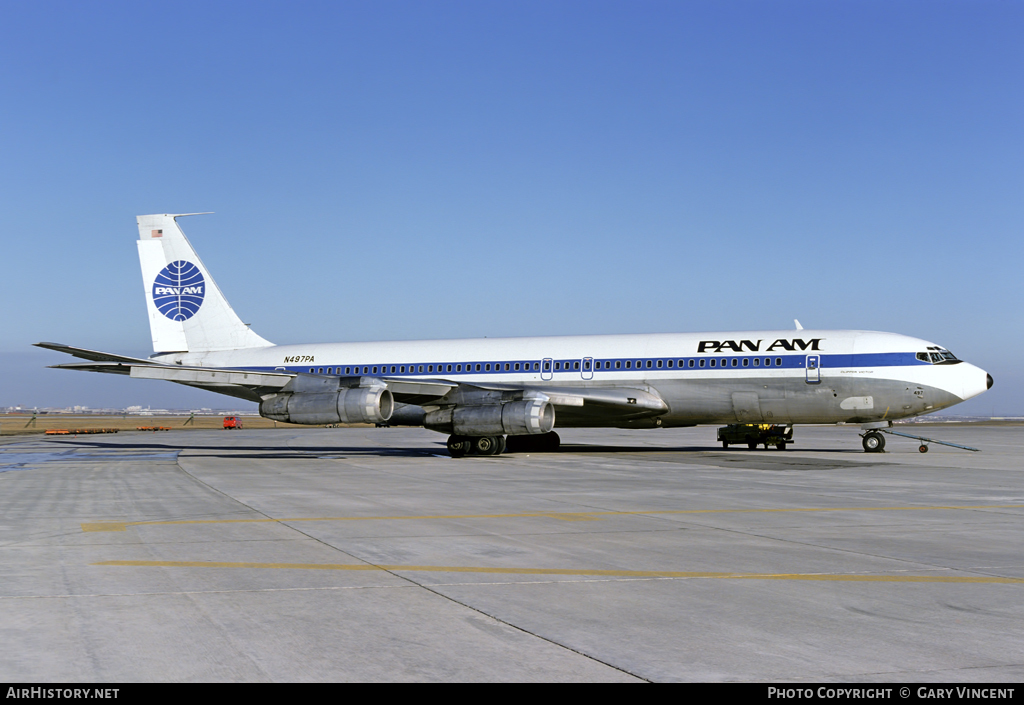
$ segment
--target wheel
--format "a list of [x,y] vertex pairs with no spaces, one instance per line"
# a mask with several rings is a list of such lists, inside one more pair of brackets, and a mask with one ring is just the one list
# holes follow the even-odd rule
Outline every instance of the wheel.
[[786,450],[787,444],[788,443],[784,441],[780,441],[776,446],[777,450],[783,451]]
[[749,450],[755,450],[757,447],[757,443],[756,441],[752,441],[747,443],[747,446]]
[[469,453],[471,446],[471,439],[463,436],[453,435],[447,439],[447,448],[452,458],[459,458],[463,457]]
[[541,435],[537,438],[540,442],[540,450],[544,452],[555,452],[559,450],[560,446],[560,437],[556,432],[552,431]]
[[927,453],[929,449],[927,445],[923,444],[919,446],[919,452],[922,453]]
[[729,444],[727,441],[723,441],[722,443],[723,449],[727,449],[729,448]]
[[885,440],[883,435],[877,431],[871,431],[863,436],[862,444],[865,452],[884,452]]
[[499,455],[504,453],[506,449],[507,445],[506,438],[505,436],[498,436],[497,439],[498,443],[498,447],[495,455]]
[[472,453],[476,455],[485,456],[495,455],[498,448],[497,437],[477,437],[472,440]]

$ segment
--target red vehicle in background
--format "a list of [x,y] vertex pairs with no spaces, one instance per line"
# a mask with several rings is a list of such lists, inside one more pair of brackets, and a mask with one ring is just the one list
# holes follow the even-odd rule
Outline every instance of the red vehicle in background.
[[241,419],[235,416],[226,416],[223,420],[223,429],[242,429],[242,423]]

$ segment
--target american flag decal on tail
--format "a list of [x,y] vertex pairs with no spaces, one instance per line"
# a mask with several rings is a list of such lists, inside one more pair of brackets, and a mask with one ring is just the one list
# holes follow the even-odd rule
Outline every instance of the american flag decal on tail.
[[162,237],[163,232],[161,228],[156,230],[152,230],[151,233],[151,237],[155,238]]

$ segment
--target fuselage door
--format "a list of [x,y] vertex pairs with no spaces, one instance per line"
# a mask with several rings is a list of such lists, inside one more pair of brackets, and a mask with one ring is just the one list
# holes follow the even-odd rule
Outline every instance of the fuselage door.
[[806,382],[809,384],[816,384],[820,383],[820,355],[808,355],[806,358]]
[[545,358],[542,360],[541,375],[541,379],[548,381],[553,378],[553,358]]
[[585,357],[582,361],[582,365],[581,374],[583,379],[588,380],[593,378],[593,368],[594,362],[592,357]]

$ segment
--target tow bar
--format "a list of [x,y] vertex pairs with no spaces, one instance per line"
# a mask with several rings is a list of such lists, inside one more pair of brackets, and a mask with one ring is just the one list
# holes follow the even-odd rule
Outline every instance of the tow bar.
[[915,441],[921,441],[921,445],[917,449],[923,453],[928,453],[928,444],[932,443],[936,443],[942,446],[949,446],[952,448],[960,448],[966,451],[971,451],[975,453],[980,453],[982,449],[968,446],[963,446],[956,443],[950,443],[947,441],[937,441],[934,439],[927,439],[923,436],[912,436],[908,433],[901,433],[897,430],[893,430],[889,428],[878,428],[884,433],[891,433],[895,436],[901,436],[905,439],[912,439]]

